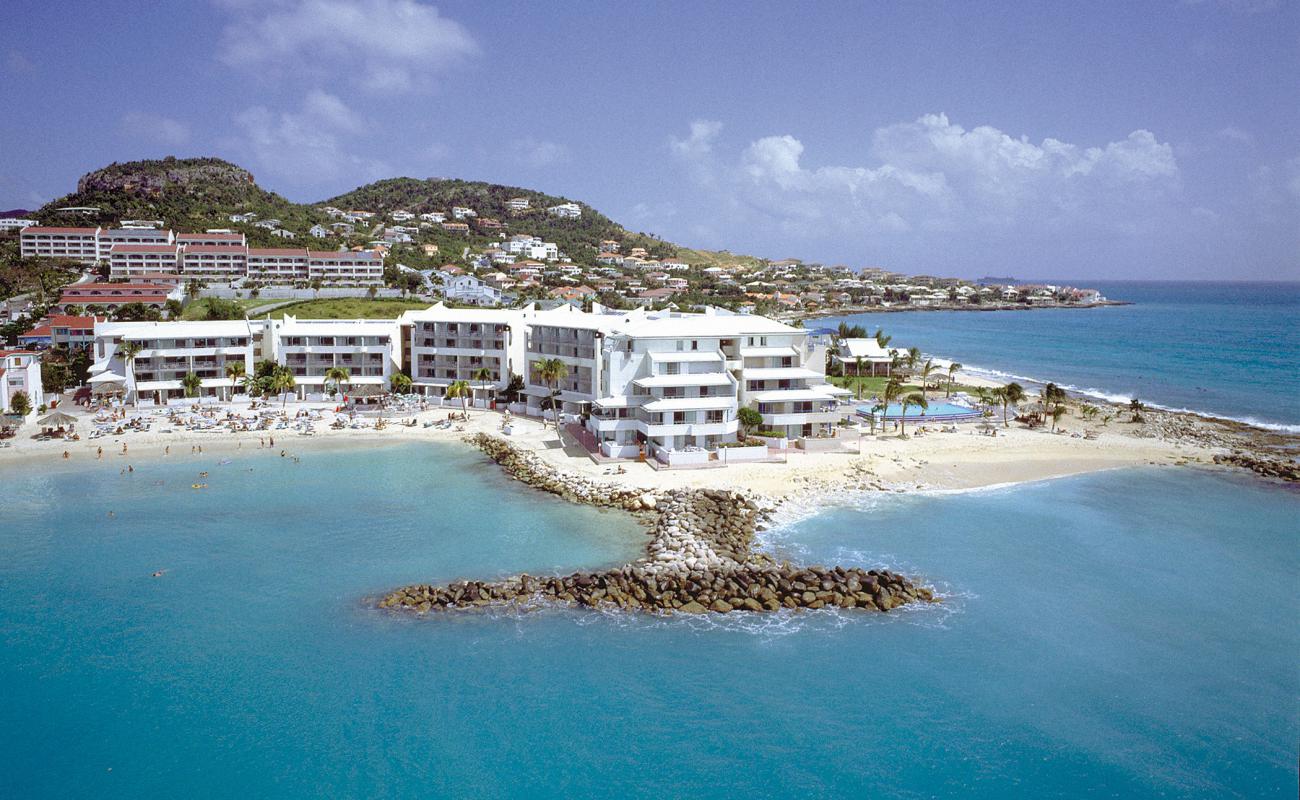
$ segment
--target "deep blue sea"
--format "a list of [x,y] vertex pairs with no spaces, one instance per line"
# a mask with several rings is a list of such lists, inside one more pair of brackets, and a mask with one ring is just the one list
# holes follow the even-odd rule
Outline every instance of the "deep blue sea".
[[[775,528],[769,546],[797,560],[890,566],[919,576],[943,590],[943,604],[886,615],[811,613],[765,617],[661,618],[562,611],[440,615],[419,619],[374,610],[366,601],[402,582],[552,571],[621,562],[639,549],[644,532],[621,515],[568,505],[506,481],[486,458],[445,444],[305,454],[301,463],[253,452],[225,465],[186,456],[119,475],[115,463],[0,471],[0,798],[300,797],[1296,797],[1300,731],[1300,494],[1243,475],[1167,468],[1117,471],[977,493],[880,497]],[[199,469],[209,471],[207,490],[190,489]]]
[[954,360],[1003,380],[1054,381],[1072,389],[1116,401],[1137,397],[1145,402],[1169,408],[1186,409],[1300,432],[1300,283],[1119,282],[1097,285],[1108,298],[1131,301],[1134,305],[1085,309],[1048,309],[996,312],[925,311],[870,314],[810,320],[808,327],[835,327],[841,320],[863,325],[871,335],[879,327],[892,337],[891,346],[919,347],[923,352]]

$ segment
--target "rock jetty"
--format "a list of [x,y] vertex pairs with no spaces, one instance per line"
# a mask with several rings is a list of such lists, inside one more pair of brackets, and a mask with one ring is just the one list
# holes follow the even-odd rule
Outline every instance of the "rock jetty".
[[420,612],[506,605],[528,606],[552,603],[658,612],[715,613],[834,608],[887,611],[913,601],[934,601],[932,591],[888,570],[793,565],[778,562],[754,550],[754,536],[774,510],[760,498],[741,491],[705,489],[653,492],[585,478],[561,470],[530,451],[520,449],[500,437],[480,433],[466,438],[521,482],[575,502],[636,512],[651,528],[643,558],[617,569],[544,577],[523,574],[498,581],[462,581],[443,586],[420,584],[397,589],[381,599],[379,606]]
[[1239,452],[1235,452],[1227,454],[1217,454],[1212,458],[1216,464],[1236,466],[1250,470],[1264,477],[1278,479],[1289,482],[1300,482],[1300,464],[1293,460],[1260,456]]

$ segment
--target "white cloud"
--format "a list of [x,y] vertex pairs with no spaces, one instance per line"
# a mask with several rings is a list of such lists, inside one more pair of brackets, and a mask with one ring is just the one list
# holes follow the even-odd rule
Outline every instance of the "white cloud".
[[225,2],[235,19],[224,29],[218,57],[228,65],[256,72],[272,72],[278,77],[344,78],[372,92],[406,92],[428,87],[439,72],[479,53],[477,42],[462,25],[441,15],[435,7],[413,0],[271,0],[256,4]]
[[815,236],[848,232],[888,234],[919,230],[935,231],[1044,228],[1083,222],[1132,230],[1134,215],[1142,216],[1143,204],[1177,191],[1179,169],[1171,146],[1142,129],[1102,146],[1085,147],[1049,138],[1037,144],[986,125],[967,130],[940,114],[929,114],[914,121],[877,128],[864,150],[863,165],[808,166],[804,144],[792,135],[769,136],[753,141],[733,161],[717,155],[713,143],[718,128],[693,125],[689,138],[671,140],[671,149],[703,188],[716,185],[722,195],[739,199],[732,207],[778,225],[786,234]]
[[389,170],[383,162],[351,154],[345,145],[344,137],[363,133],[365,128],[359,117],[335,96],[320,90],[313,90],[307,94],[298,110],[274,111],[263,106],[254,106],[236,114],[233,120],[242,135],[235,146],[251,154],[259,168],[299,184],[308,184],[331,180],[345,175],[351,178],[371,179],[383,176]]
[[182,145],[189,140],[190,132],[188,125],[172,118],[148,112],[131,111],[123,114],[119,124],[123,134],[131,138],[144,140],[170,146]]
[[670,146],[677,155],[692,158],[698,158],[712,153],[713,145],[721,131],[723,126],[721,122],[708,120],[695,120],[690,125],[690,133],[688,137],[680,139],[675,137],[670,137]]
[[510,148],[515,161],[524,166],[532,168],[540,168],[566,162],[569,157],[568,148],[554,142],[527,137],[513,141]]

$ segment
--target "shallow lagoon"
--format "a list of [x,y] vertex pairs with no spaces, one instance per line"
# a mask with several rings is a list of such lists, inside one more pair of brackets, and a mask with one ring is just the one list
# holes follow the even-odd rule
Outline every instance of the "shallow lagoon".
[[[1296,781],[1299,536],[1300,496],[1244,477],[1184,470],[1129,470],[964,495],[882,497],[861,508],[836,509],[773,531],[771,545],[786,556],[825,562],[884,564],[923,576],[949,594],[943,606],[890,614],[670,619],[562,612],[450,615],[419,619],[374,611],[365,599],[404,582],[613,564],[635,555],[644,535],[627,517],[563,504],[510,482],[478,454],[447,446],[405,446],[306,456],[300,464],[254,453],[226,465],[181,459],[118,475],[114,467],[64,468],[39,476],[0,474],[10,498],[0,530],[0,680],[6,688],[0,708],[0,796],[373,796],[758,795],[846,795],[874,785],[887,796],[1249,795],[1295,797]],[[210,470],[207,491],[188,488],[199,468]]]

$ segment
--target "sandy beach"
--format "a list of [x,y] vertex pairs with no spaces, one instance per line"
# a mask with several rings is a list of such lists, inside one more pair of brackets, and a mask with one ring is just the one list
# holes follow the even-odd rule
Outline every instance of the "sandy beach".
[[[907,439],[894,434],[860,436],[856,452],[808,453],[791,448],[780,462],[734,464],[719,468],[659,470],[640,462],[596,463],[567,431],[558,435],[549,421],[515,417],[509,441],[570,472],[624,486],[654,489],[714,487],[744,489],[777,499],[853,490],[898,491],[970,489],[1039,480],[1129,466],[1211,464],[1213,456],[1233,446],[1225,424],[1212,438],[1164,434],[1160,420],[1173,414],[1148,414],[1145,425],[1116,421],[1107,426],[1090,425],[1099,435],[1093,440],[997,422],[997,436],[982,435],[977,424],[957,425],[955,432],[918,432],[910,425]],[[81,441],[34,441],[35,426],[26,424],[9,447],[0,449],[0,466],[68,464],[120,469],[157,458],[187,458],[200,454],[219,457],[258,452],[289,457],[322,456],[339,448],[372,447],[405,442],[445,442],[467,447],[461,440],[476,432],[500,433],[503,415],[494,411],[470,410],[468,419],[447,428],[424,427],[424,423],[446,419],[451,409],[437,408],[415,414],[415,427],[391,421],[384,429],[331,429],[332,409],[303,405],[323,413],[309,437],[290,430],[248,431],[193,431],[156,421],[150,431],[86,438],[84,432],[91,430],[90,415],[80,410],[69,412],[80,419]],[[1216,422],[1193,417],[1192,426],[1216,429]],[[1062,424],[1072,431],[1081,427],[1078,417],[1068,417]],[[292,403],[284,411],[291,419],[300,408]],[[152,415],[153,409],[127,410],[128,414]],[[248,409],[245,401],[232,406],[236,411]]]

